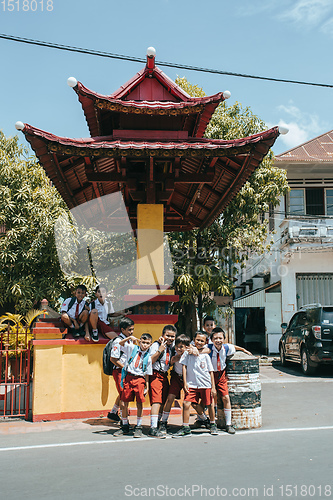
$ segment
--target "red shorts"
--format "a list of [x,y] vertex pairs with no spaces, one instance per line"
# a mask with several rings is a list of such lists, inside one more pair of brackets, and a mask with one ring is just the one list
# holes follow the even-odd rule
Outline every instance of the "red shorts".
[[169,390],[169,384],[168,380],[167,373],[161,373],[154,370],[152,375],[149,378],[149,391],[150,403],[151,405],[155,403],[164,404],[167,398]]
[[117,390],[119,395],[121,395],[122,391],[122,389],[120,385],[121,381],[121,374],[122,370],[117,368],[114,368],[112,373],[115,383]]
[[[97,328],[98,330],[104,337],[109,339],[109,337],[105,334],[110,332],[115,333],[113,327],[111,327],[111,325],[105,323],[98,318],[97,323]],[[92,329],[92,326],[90,321],[89,319],[89,324]]]
[[187,392],[185,397],[185,401],[189,401],[192,403],[200,404],[199,403],[201,399],[201,404],[203,407],[211,405],[212,401],[211,392],[211,388],[207,389],[201,388],[198,389],[194,388],[189,388],[188,392]]
[[217,393],[221,396],[226,396],[229,394],[228,391],[227,376],[225,370],[221,371],[223,372],[214,372],[215,385]]
[[121,400],[124,402],[129,402],[134,401],[135,398],[137,402],[144,402],[145,400],[144,390],[146,386],[146,382],[144,377],[140,376],[136,376],[128,373],[125,378],[123,384],[123,389],[121,395]]
[[173,371],[171,374],[171,378],[169,390],[169,394],[175,395],[175,399],[180,399],[181,391],[184,387],[183,381],[182,377],[175,372]]

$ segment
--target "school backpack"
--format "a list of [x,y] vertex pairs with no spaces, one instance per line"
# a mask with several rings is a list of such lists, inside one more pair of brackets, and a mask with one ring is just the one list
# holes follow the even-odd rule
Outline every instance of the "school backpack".
[[[76,297],[73,296],[68,304],[67,308],[67,312],[71,309],[74,304],[76,300]],[[84,307],[86,303],[83,299]]]
[[[225,350],[226,356],[226,357],[228,356],[229,348],[228,344],[222,344]],[[212,360],[213,350],[211,347],[209,354],[209,355]]]
[[104,374],[108,375],[112,375],[115,365],[112,363],[110,359],[114,341],[118,337],[114,337],[116,338],[110,340],[105,346],[103,350],[103,370]]
[[[123,382],[127,374],[127,369],[128,367],[135,357],[139,349],[139,346],[135,345],[132,351],[131,357],[130,358],[126,364],[122,369],[121,377],[121,381],[120,385],[122,389],[123,387]],[[144,353],[142,363],[142,367],[144,374],[147,369],[147,367],[149,359],[149,353],[150,355],[149,349]]]

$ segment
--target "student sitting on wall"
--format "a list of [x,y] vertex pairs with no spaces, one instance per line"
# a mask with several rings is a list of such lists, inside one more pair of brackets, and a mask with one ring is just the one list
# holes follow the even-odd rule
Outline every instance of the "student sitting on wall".
[[61,307],[61,319],[62,321],[68,329],[68,333],[72,334],[73,338],[77,338],[81,336],[84,336],[86,340],[90,340],[88,321],[89,315],[89,310],[86,302],[84,299],[87,293],[87,289],[85,285],[81,284],[76,288],[74,297],[68,298],[64,301]]

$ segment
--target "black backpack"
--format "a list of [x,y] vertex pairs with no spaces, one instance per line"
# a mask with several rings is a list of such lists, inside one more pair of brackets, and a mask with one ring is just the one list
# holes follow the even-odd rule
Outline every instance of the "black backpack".
[[115,365],[112,363],[110,359],[113,345],[114,341],[117,337],[114,337],[116,338],[110,340],[105,346],[103,350],[103,372],[107,375],[112,375]]

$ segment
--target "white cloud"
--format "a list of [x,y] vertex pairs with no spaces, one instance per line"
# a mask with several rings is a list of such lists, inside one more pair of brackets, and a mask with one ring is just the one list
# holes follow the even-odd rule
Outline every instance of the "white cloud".
[[284,118],[280,118],[278,125],[286,127],[290,130],[286,135],[281,135],[279,139],[285,146],[286,149],[290,149],[310,140],[314,138],[329,129],[329,125],[324,123],[319,124],[319,117],[315,114],[301,111],[291,100],[289,103],[278,106],[278,111],[280,115],[288,115]]
[[293,1],[293,7],[287,9],[278,16],[279,19],[293,22],[296,24],[300,24],[303,26],[312,26],[320,24],[327,16],[332,9],[332,0],[297,0],[296,5]]
[[320,31],[327,35],[333,36],[333,17],[331,17],[328,21],[321,26]]

